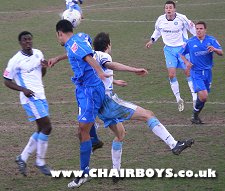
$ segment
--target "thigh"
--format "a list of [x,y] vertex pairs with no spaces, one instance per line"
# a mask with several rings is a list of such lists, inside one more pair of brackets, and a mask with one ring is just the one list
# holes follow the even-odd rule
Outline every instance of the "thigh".
[[166,63],[166,67],[169,68],[177,68],[178,62],[177,56],[172,47],[169,47],[165,46],[164,49],[164,54]]
[[102,105],[105,95],[105,90],[103,85],[103,87],[99,86],[96,87],[80,87],[76,89],[76,95],[78,106],[79,111],[78,116],[78,121],[83,123],[87,123],[94,122],[99,110]]
[[106,95],[105,100],[104,98],[103,104],[100,110],[98,115],[100,119],[104,121],[104,126],[107,127],[112,124],[117,124],[115,123],[126,121],[124,120],[129,120],[135,111],[137,107],[136,105],[129,102],[127,102],[119,98],[118,97],[116,94],[114,94],[110,96]]
[[34,121],[41,118],[45,117],[49,115],[48,106],[48,104],[46,100],[44,100],[46,99],[42,100],[38,99],[40,100],[29,99],[29,102],[26,104],[24,104],[22,105],[24,109],[25,110],[28,117],[29,122],[30,121]]

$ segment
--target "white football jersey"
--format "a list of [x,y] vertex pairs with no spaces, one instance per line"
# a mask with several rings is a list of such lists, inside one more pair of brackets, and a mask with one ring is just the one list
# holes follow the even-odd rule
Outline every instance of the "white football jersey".
[[155,29],[151,37],[155,39],[155,42],[161,35],[165,45],[174,47],[178,46],[182,46],[188,38],[188,36],[187,29],[191,34],[196,35],[196,32],[194,23],[188,19],[185,15],[177,13],[176,12],[176,16],[174,20],[168,20],[167,21],[166,14],[159,16],[159,17],[156,22],[155,27]]
[[[94,57],[100,65],[106,74],[111,74],[111,75],[113,74],[113,70],[109,69],[104,67],[104,64],[107,62],[112,62],[112,60],[111,56],[107,53],[99,51],[95,51]],[[113,89],[113,76],[112,76],[108,78],[107,78],[104,80],[103,81],[105,88],[106,94],[111,93]]]
[[[4,72],[3,77],[12,80],[14,79],[17,84],[18,85],[26,88],[32,90],[35,94],[34,99],[46,99],[42,79],[42,71],[41,60],[45,59],[44,58],[43,55],[41,51],[36,49],[32,49],[34,54],[30,56],[25,54],[21,51],[17,52],[9,61],[7,67]],[[29,99],[22,93],[24,92],[20,92],[20,100],[21,104],[25,104],[27,103]]]

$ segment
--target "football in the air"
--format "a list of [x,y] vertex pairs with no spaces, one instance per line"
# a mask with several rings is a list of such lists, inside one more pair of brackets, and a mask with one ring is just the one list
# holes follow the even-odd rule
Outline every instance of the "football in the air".
[[67,20],[71,22],[74,28],[75,28],[80,24],[81,20],[81,16],[80,12],[74,9],[68,9],[64,11],[62,15],[62,19],[63,19]]

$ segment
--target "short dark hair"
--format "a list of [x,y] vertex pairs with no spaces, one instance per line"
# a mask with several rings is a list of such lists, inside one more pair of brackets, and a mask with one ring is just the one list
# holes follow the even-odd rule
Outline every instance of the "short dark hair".
[[31,35],[32,39],[33,37],[33,36],[30,32],[26,31],[22,31],[18,36],[18,41],[21,41],[22,37],[22,36],[27,35]]
[[64,33],[73,32],[73,26],[71,22],[67,20],[64,19],[59,21],[58,22],[56,25],[56,32],[59,32],[60,31]]
[[174,1],[166,1],[165,5],[167,4],[171,4],[175,7],[173,8],[176,8],[176,5]]
[[107,48],[109,44],[110,46],[110,41],[109,34],[104,32],[102,32],[98,33],[95,37],[93,42],[94,50],[97,51],[102,51],[104,52]]
[[199,25],[200,24],[204,25],[205,30],[207,27],[206,23],[203,21],[199,21],[194,25]]

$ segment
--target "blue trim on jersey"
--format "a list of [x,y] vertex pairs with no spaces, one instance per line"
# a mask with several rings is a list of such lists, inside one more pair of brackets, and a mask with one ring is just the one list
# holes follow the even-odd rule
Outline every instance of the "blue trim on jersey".
[[21,74],[21,70],[18,71],[18,76],[20,83],[21,86],[25,88],[26,88],[26,86],[23,79]]

